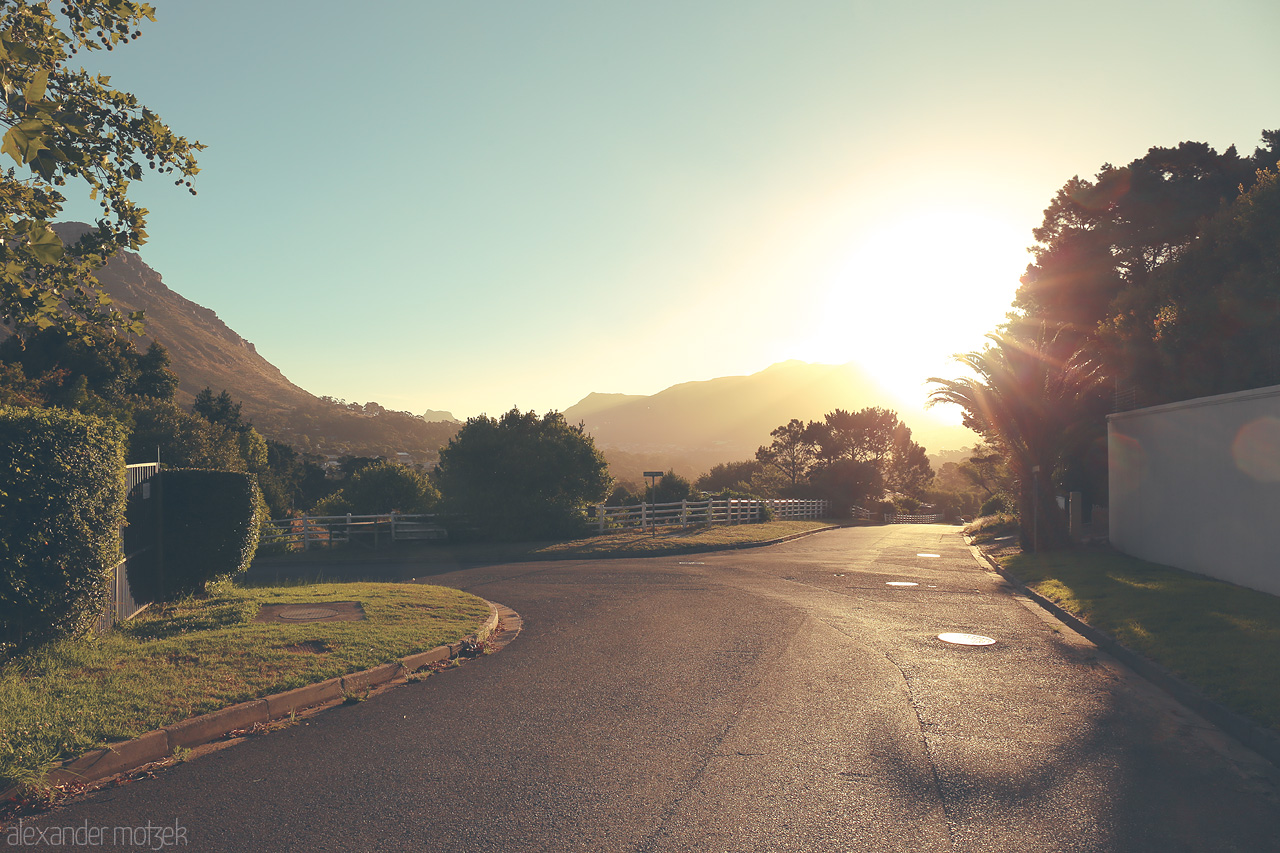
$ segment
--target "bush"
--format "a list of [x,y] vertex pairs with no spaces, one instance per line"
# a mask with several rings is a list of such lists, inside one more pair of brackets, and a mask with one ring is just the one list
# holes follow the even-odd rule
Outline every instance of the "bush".
[[124,433],[116,424],[86,415],[60,410],[0,408],[0,445],[6,449],[6,463],[0,467],[0,619],[10,636],[0,637],[0,646],[14,643],[29,646],[61,636],[75,635],[88,629],[100,613],[107,594],[106,573],[121,560],[120,530],[125,513]]
[[984,501],[979,509],[978,516],[991,516],[1014,512],[1015,506],[1008,496],[1002,493],[998,493]]
[[497,420],[483,416],[471,418],[441,451],[435,475],[446,510],[459,515],[472,532],[483,537],[508,540],[571,537],[586,532],[585,506],[599,502],[607,495],[610,484],[606,462],[582,428],[569,425],[560,413],[550,412],[543,418],[513,409]]
[[173,599],[189,594],[205,592],[209,584],[235,576],[247,568],[255,553],[266,508],[253,475],[236,472],[189,469],[163,470],[150,480],[156,511],[131,522],[145,528],[138,533],[157,545],[130,561],[128,580],[136,598],[156,600]]
[[425,472],[390,462],[385,461],[361,468],[351,475],[342,488],[318,502],[311,513],[317,515],[374,515],[395,512],[413,514],[426,514],[434,511],[439,500],[439,493]]

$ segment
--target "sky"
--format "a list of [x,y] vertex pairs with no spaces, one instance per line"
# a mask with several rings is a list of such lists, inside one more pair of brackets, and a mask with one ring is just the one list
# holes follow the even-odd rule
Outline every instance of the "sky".
[[[1045,207],[1065,181],[1188,139],[1251,154],[1264,128],[1280,127],[1280,5],[1273,0],[1052,2],[661,0],[429,0],[329,2],[153,0],[158,20],[125,48],[81,56],[157,112],[175,131],[205,144],[194,198],[160,179],[133,185],[150,214],[142,255],[172,289],[214,311],[297,384],[316,394],[410,411],[447,410],[459,417],[510,409],[563,410],[593,391],[649,395],[679,382],[753,373],[783,359],[860,364],[910,406],[925,400],[928,376],[959,376],[952,354],[978,349],[1008,310]],[[65,218],[88,219],[95,208],[77,199]]]

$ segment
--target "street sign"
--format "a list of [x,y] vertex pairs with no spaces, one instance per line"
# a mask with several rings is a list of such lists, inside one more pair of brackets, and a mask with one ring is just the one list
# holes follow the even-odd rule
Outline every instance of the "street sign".
[[661,471],[647,471],[642,474],[646,478],[657,477],[661,477],[665,476],[665,472]]

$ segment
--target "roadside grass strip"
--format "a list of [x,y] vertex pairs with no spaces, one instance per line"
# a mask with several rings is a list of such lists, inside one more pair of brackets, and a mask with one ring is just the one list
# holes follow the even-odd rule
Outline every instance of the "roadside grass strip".
[[[397,660],[403,656],[456,642],[476,631],[490,613],[486,602],[457,590],[433,586],[364,583],[241,588],[225,584],[206,596],[147,611],[106,635],[54,643],[0,663],[0,790],[13,783],[36,784],[50,767],[67,758],[220,708]],[[316,604],[359,601],[365,616],[363,620],[293,623],[252,621],[264,604]]]
[[505,562],[637,555],[677,554],[760,543],[832,526],[833,521],[782,520],[767,522],[681,528],[660,526],[656,535],[650,530],[631,529],[562,542],[399,543],[397,547],[375,550],[358,547],[321,548],[262,559],[254,566],[287,569],[292,563],[341,565],[351,563],[370,564],[411,562],[426,565],[484,561]]
[[707,550],[765,542],[832,526],[828,521],[785,520],[724,526],[720,525],[693,528],[661,527],[655,532],[633,529],[543,546],[534,550],[534,554],[569,558],[611,555],[633,555],[637,556]]
[[1274,596],[1106,550],[1078,550],[1001,557],[1001,565],[1033,590],[1130,649],[1141,654],[1197,686],[1209,698],[1280,734],[1280,597]]

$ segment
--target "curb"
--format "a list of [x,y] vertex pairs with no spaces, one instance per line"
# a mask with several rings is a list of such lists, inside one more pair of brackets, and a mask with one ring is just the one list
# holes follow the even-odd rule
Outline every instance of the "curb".
[[1209,721],[1242,744],[1280,767],[1280,736],[1205,696],[1199,689],[1160,665],[1122,645],[1108,634],[1090,625],[1027,586],[1019,579],[1006,571],[993,559],[966,540],[976,558],[1053,616],[1110,654],[1131,670],[1165,692],[1185,707]]
[[[456,657],[467,641],[482,643],[494,632],[498,623],[500,606],[488,601],[489,616],[477,631],[462,642],[441,646],[363,671],[348,674],[232,706],[157,729],[133,739],[95,750],[65,762],[45,777],[50,785],[85,784],[134,770],[169,757],[179,748],[188,749],[213,742],[228,734],[286,718],[297,711],[340,700],[347,694],[364,692],[435,663]],[[0,793],[0,802],[8,801],[20,791],[17,786]]]
[[567,561],[588,560],[592,561],[618,559],[656,558],[723,551],[738,550],[771,546],[831,530],[842,529],[843,525],[831,525],[768,540],[718,545],[694,545],[668,551],[648,552],[610,552],[582,555],[562,555],[556,554],[538,555],[536,559],[522,560],[521,562]]

